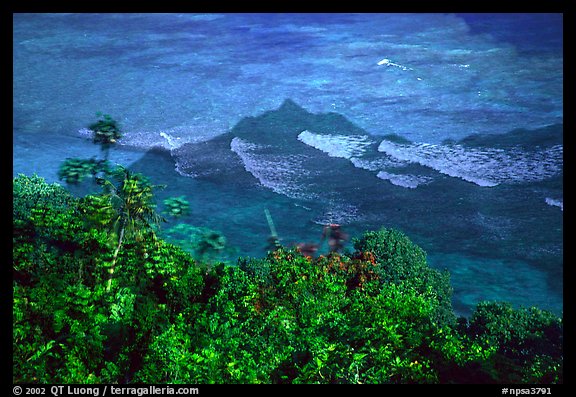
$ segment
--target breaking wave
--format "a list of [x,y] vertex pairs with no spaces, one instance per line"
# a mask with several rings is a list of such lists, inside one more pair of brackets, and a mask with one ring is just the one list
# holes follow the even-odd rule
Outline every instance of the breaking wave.
[[277,193],[285,195],[291,198],[306,199],[310,199],[316,197],[315,193],[308,192],[300,182],[301,178],[311,173],[303,167],[304,155],[278,155],[265,153],[272,146],[253,143],[235,136],[230,143],[230,149],[240,157],[245,169],[255,177],[259,181],[261,185]]
[[505,183],[516,183],[540,181],[553,176],[562,171],[562,163],[563,149],[562,145],[556,145],[549,148],[535,151],[529,151],[513,148],[508,149],[492,148],[476,148],[455,144],[445,145],[421,143],[401,144],[385,140],[380,143],[378,150],[400,160],[418,164],[435,170],[440,173],[465,180],[481,186],[490,187]]
[[413,189],[418,187],[419,185],[428,183],[433,180],[431,177],[406,174],[396,174],[384,171],[379,171],[377,177],[381,179],[390,181],[394,185]]
[[397,186],[413,189],[433,181],[435,177],[428,175],[420,175],[407,172],[397,172],[412,164],[417,164],[439,173],[464,180],[483,187],[492,187],[504,183],[519,183],[540,181],[553,176],[562,171],[563,163],[563,146],[559,144],[545,148],[537,148],[530,150],[513,146],[504,148],[492,147],[478,147],[455,144],[399,143],[384,138],[378,145],[375,137],[364,135],[319,134],[306,130],[298,134],[298,140],[332,157],[347,159],[357,168],[374,172],[378,178],[385,180]]
[[[175,150],[188,143],[196,143],[206,141],[217,135],[212,132],[200,129],[196,126],[192,127],[181,126],[168,128],[158,132],[152,131],[133,131],[125,132],[122,137],[118,140],[118,144],[123,146],[147,150],[155,147],[165,149],[169,151]],[[81,136],[92,140],[93,131],[87,128],[83,128],[77,131]]]
[[375,143],[375,142],[365,135],[338,135],[316,134],[306,130],[298,134],[298,140],[306,144],[326,153],[331,157],[338,157],[348,159],[360,156],[365,153],[367,147]]

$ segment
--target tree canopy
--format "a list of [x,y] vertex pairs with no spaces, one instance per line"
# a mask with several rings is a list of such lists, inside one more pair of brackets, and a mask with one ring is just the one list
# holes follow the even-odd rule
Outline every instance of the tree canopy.
[[[537,308],[515,308],[504,302],[480,302],[470,318],[456,318],[450,303],[452,292],[448,274],[428,267],[425,252],[399,230],[385,229],[367,232],[354,241],[354,252],[313,257],[303,255],[296,249],[278,248],[263,258],[240,258],[237,263],[208,266],[201,259],[156,235],[147,211],[153,210],[153,190],[144,180],[127,171],[121,173],[118,183],[104,183],[104,192],[77,199],[58,184],[48,184],[40,177],[19,175],[13,182],[14,203],[13,250],[13,381],[17,383],[483,383],[563,383],[563,318]],[[115,264],[114,283],[108,286],[109,270]],[[109,225],[120,225],[112,240]],[[216,236],[213,249],[221,249]]]

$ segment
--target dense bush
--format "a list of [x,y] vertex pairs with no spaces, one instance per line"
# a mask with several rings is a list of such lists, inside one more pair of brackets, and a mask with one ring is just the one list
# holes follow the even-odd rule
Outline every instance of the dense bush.
[[28,176],[21,174],[13,180],[13,221],[19,221],[26,220],[30,214],[31,208],[42,208],[49,207],[54,208],[67,207],[73,202],[73,198],[67,190],[57,183],[51,184],[47,184],[44,179],[36,175]]
[[404,283],[412,287],[422,294],[428,294],[438,299],[439,305],[433,315],[434,319],[440,323],[453,325],[456,319],[454,315],[451,302],[453,290],[450,284],[450,276],[447,271],[441,272],[428,266],[425,252],[400,231],[392,229],[382,229],[382,230],[365,233],[361,238],[354,240],[354,247],[357,252],[369,252],[373,254],[378,265],[375,270],[378,274],[382,283],[390,283],[397,284]]
[[[278,249],[264,258],[240,259],[236,265],[198,263],[188,252],[159,238],[148,222],[135,223],[136,231],[126,234],[120,250],[117,236],[109,231],[122,205],[111,206],[111,191],[76,199],[58,185],[48,185],[41,178],[20,176],[14,180],[13,285],[13,381],[36,383],[482,383],[562,383],[562,319],[535,308],[517,310],[504,303],[480,303],[471,318],[456,321],[450,305],[451,292],[448,275],[427,267],[425,253],[400,232],[387,229],[366,233],[355,241],[355,253],[308,258],[296,250]],[[114,282],[108,291],[109,268],[115,264]],[[150,190],[136,189],[148,198],[139,204],[147,206]],[[140,178],[132,186],[144,188]],[[124,174],[127,187],[132,179]]]
[[476,340],[484,339],[497,349],[498,358],[502,365],[496,368],[492,376],[497,380],[515,383],[526,381],[536,383],[561,383],[563,379],[563,324],[562,319],[555,316],[551,313],[534,307],[528,308],[515,309],[507,302],[481,302],[477,306],[473,315],[466,325],[464,332]]
[[114,382],[127,382],[138,368],[139,357],[158,332],[181,313],[191,314],[195,309],[194,302],[203,290],[202,273],[190,256],[175,246],[153,238],[152,233],[142,233],[126,239],[126,249],[119,252],[118,266],[123,271],[117,273],[115,287],[107,293],[105,285],[115,245],[104,225],[109,213],[105,196],[92,196],[82,199],[74,198],[56,185],[48,185],[40,178],[21,177],[15,179],[13,253],[14,297],[14,361],[13,378],[15,382],[79,383]]

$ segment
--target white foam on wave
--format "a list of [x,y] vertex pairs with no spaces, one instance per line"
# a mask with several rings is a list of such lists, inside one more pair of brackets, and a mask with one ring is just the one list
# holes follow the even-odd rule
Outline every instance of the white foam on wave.
[[368,136],[362,135],[335,135],[319,134],[313,133],[307,130],[303,130],[298,136],[298,140],[306,144],[324,152],[331,157],[335,157],[349,159],[360,156],[365,153],[367,147],[375,143]]
[[351,163],[357,168],[364,169],[370,171],[378,171],[386,168],[393,167],[398,167],[407,166],[408,162],[396,159],[389,156],[384,155],[380,158],[372,159],[358,158],[354,157],[350,159]]
[[317,134],[306,130],[298,135],[298,139],[304,143],[317,149],[333,157],[348,159],[357,168],[363,169],[374,172],[378,172],[377,176],[381,179],[386,180],[397,186],[414,189],[419,185],[430,182],[433,178],[422,176],[391,173],[383,170],[392,167],[401,167],[406,166],[410,162],[380,153],[380,157],[368,159],[362,156],[366,154],[368,147],[376,142],[364,135],[337,135]]
[[404,71],[412,70],[412,69],[400,64],[392,62],[390,59],[385,58],[383,59],[377,63],[378,66],[382,66],[383,65],[389,67],[395,67],[400,69]]
[[[164,129],[160,132],[150,131],[134,131],[124,132],[122,137],[117,142],[118,145],[142,149],[149,149],[155,147],[161,147],[169,151],[177,149],[183,145],[189,143],[196,143],[206,141],[220,134],[196,126],[192,127],[180,126]],[[94,132],[87,128],[83,128],[77,131],[81,136],[91,139]]]
[[231,150],[239,156],[246,170],[252,174],[259,181],[261,185],[275,192],[292,198],[303,199],[314,199],[316,195],[305,191],[301,183],[301,178],[311,174],[302,165],[305,158],[303,155],[281,155],[265,153],[272,146],[253,143],[234,136],[230,144]]
[[160,132],[160,136],[165,139],[168,145],[168,146],[171,150],[176,149],[182,146],[182,142],[181,137],[176,137],[164,132]]
[[395,174],[384,171],[380,171],[377,175],[378,178],[389,181],[393,184],[397,186],[414,189],[418,187],[419,185],[429,183],[433,178],[425,176],[420,176],[408,174]]
[[563,212],[563,200],[556,200],[548,197],[546,198],[545,199],[546,203],[551,206],[556,206],[560,208]]
[[419,164],[433,169],[443,174],[459,178],[486,187],[491,187],[503,183],[513,183],[537,181],[553,176],[562,170],[562,161],[563,149],[562,145],[557,145],[547,149],[538,151],[524,151],[519,148],[504,149],[494,148],[471,148],[455,144],[446,145],[422,143],[400,144],[385,140],[379,145],[378,150],[398,159]]
[[205,131],[196,127],[188,127],[183,126],[164,129],[159,132],[132,132],[128,133],[122,138],[123,143],[131,146],[150,147],[162,147],[171,151],[177,149],[186,144],[204,142],[218,135],[211,132]]

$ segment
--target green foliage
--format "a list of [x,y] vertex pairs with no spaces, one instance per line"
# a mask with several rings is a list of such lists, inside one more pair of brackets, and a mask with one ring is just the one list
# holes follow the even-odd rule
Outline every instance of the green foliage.
[[195,304],[203,290],[202,273],[188,254],[173,245],[156,241],[151,234],[142,234],[140,240],[126,239],[130,250],[118,256],[118,266],[123,269],[117,289],[111,294],[106,293],[105,283],[112,259],[115,243],[111,245],[105,221],[111,213],[101,209],[108,198],[103,196],[91,196],[81,199],[74,198],[58,185],[47,185],[42,178],[21,177],[14,179],[14,220],[19,226],[14,228],[13,240],[14,304],[13,362],[14,368],[13,378],[14,382],[57,383],[110,383],[125,382],[137,370],[135,356],[144,350],[159,331],[179,313],[193,316],[197,309]]
[[122,134],[118,125],[117,121],[113,119],[110,115],[99,113],[96,114],[99,118],[95,123],[91,124],[88,128],[93,131],[94,135],[93,139],[95,143],[101,144],[104,147],[112,144],[122,137]]
[[199,328],[192,335],[208,335],[199,341],[200,347],[187,349],[196,363],[186,379],[190,382],[246,383],[435,383],[441,378],[436,362],[451,363],[458,357],[456,367],[460,368],[471,362],[489,357],[493,351],[481,347],[479,352],[448,327],[439,327],[432,319],[439,302],[428,295],[420,293],[407,284],[381,283],[373,269],[376,265],[370,255],[349,258],[334,254],[314,261],[295,252],[281,249],[272,253],[266,259],[241,261],[238,267],[223,267],[214,269],[214,276],[218,281],[205,314],[195,322]]
[[171,216],[178,218],[189,214],[189,202],[185,198],[185,196],[178,197],[173,197],[165,199],[163,202],[166,207],[166,213]]
[[410,278],[412,272],[420,270],[427,267],[425,252],[419,247],[412,243],[402,232],[392,229],[382,229],[379,231],[366,233],[359,239],[354,239],[353,244],[357,252],[371,252],[380,266],[380,272],[382,277],[385,282],[391,282],[397,284]]
[[84,228],[82,218],[78,210],[79,202],[58,185],[47,185],[43,179],[19,176],[14,182],[14,207],[20,209],[14,212],[13,257],[14,303],[13,308],[14,382],[56,382],[93,383],[96,369],[99,364],[103,338],[100,332],[101,316],[97,305],[102,268],[96,260],[106,256],[105,232]]
[[165,220],[155,212],[156,205],[154,199],[154,189],[163,186],[151,185],[144,175],[130,172],[127,168],[119,166],[113,171],[111,180],[99,179],[99,183],[103,189],[102,201],[99,203],[104,205],[98,210],[103,214],[106,213],[113,216],[107,221],[113,231],[118,235],[123,231],[129,236],[137,236],[143,229],[153,230],[155,226]]
[[67,158],[61,165],[58,173],[59,179],[64,181],[69,184],[76,184],[82,182],[86,176],[94,176],[101,172],[108,173],[108,166],[106,161],[93,159]]
[[503,379],[511,383],[518,382],[531,382],[562,383],[563,341],[563,320],[549,312],[541,310],[535,307],[515,309],[508,303],[502,302],[481,302],[477,306],[465,330],[468,335],[476,340],[484,339],[497,348],[498,356],[498,371],[491,376],[499,380]]
[[[130,223],[121,216],[137,218],[153,207],[153,189],[144,179],[121,169],[117,183],[104,182],[104,194],[75,198],[58,185],[49,185],[41,178],[20,176],[14,180],[13,283],[13,382],[31,383],[399,383],[562,383],[563,343],[562,319],[536,308],[516,309],[505,303],[480,303],[470,320],[450,321],[448,314],[450,293],[447,276],[427,267],[424,252],[400,232],[385,229],[367,233],[355,242],[354,254],[305,257],[297,251],[280,248],[264,258],[242,258],[235,266],[220,264],[205,268],[183,249],[157,237],[149,220],[143,218]],[[216,234],[206,244],[217,252],[225,244]],[[115,274],[115,288],[107,289],[110,268],[122,269]],[[182,225],[177,230],[184,234],[196,230]],[[126,232],[109,228],[120,221]]]
[[89,128],[93,134],[93,142],[99,144],[105,156],[103,160],[75,158],[67,158],[61,165],[58,172],[59,179],[64,181],[68,184],[79,184],[88,176],[96,177],[98,175],[109,176],[112,171],[108,160],[110,148],[122,135],[116,121],[110,117],[110,115],[99,113],[95,114],[99,117],[98,121],[90,125]]
[[57,183],[47,184],[44,178],[37,175],[29,176],[19,174],[17,178],[13,179],[13,217],[14,221],[26,219],[30,214],[30,210],[35,207],[42,208],[49,206],[58,208],[63,207],[67,207],[73,200],[72,196],[67,190]]
[[104,153],[104,160],[106,165],[109,155],[109,150],[122,136],[120,129],[116,120],[115,120],[109,115],[98,112],[96,115],[100,118],[97,121],[89,126],[89,128],[93,133],[93,142],[100,145],[101,149]]
[[154,226],[165,220],[155,212],[153,189],[158,186],[151,186],[143,175],[132,173],[120,165],[115,173],[117,184],[109,180],[102,179],[98,182],[103,186],[104,192],[103,207],[98,211],[102,214],[109,214],[113,216],[106,222],[117,236],[117,246],[109,270],[110,276],[108,281],[107,290],[111,290],[113,274],[116,268],[117,257],[124,242],[124,238],[134,237],[141,238],[144,233],[149,232],[155,240]]
[[[14,323],[14,382],[23,382],[94,383],[97,379],[96,373],[101,360],[104,337],[101,332],[101,325],[104,318],[100,312],[100,308],[96,305],[98,292],[93,292],[81,285],[66,285],[56,281],[54,277],[48,277],[48,280],[41,280],[36,288],[30,289],[28,294],[20,287],[15,287],[15,297],[14,314],[21,320]],[[46,297],[44,291],[48,288],[61,287],[51,291]]]
[[382,282],[395,284],[406,283],[421,293],[425,293],[437,299],[440,304],[434,314],[435,320],[442,324],[454,324],[456,319],[454,315],[451,303],[453,290],[450,284],[450,277],[447,271],[441,272],[428,266],[425,252],[400,231],[392,229],[382,229],[378,231],[367,232],[359,239],[354,239],[354,247],[357,252],[370,252],[374,257],[378,265],[375,270],[379,276]]

